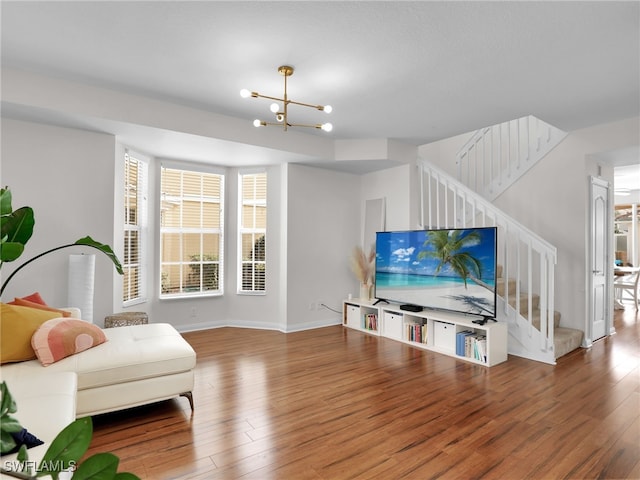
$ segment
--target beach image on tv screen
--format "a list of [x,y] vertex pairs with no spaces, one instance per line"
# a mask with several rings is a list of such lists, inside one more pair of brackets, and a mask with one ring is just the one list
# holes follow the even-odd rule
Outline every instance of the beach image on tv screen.
[[375,292],[376,298],[399,303],[493,317],[495,312],[496,228],[486,228],[408,231],[396,232],[378,232],[376,236],[376,253]]

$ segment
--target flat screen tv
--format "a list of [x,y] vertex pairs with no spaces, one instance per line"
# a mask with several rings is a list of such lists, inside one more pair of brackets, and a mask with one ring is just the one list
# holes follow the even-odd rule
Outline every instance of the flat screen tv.
[[496,276],[497,230],[494,226],[480,228],[424,230],[381,232],[376,233],[375,284],[375,297],[380,301],[399,303],[403,306],[418,307],[450,311],[481,316],[485,319],[494,319],[496,312]]

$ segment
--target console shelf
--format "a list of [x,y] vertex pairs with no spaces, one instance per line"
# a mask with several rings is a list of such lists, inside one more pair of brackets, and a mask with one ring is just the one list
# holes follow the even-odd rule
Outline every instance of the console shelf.
[[343,304],[343,325],[350,328],[370,334],[376,335],[380,335],[379,322],[379,310],[377,306],[373,306],[371,301],[362,300],[354,302],[346,301]]
[[[343,302],[343,326],[368,333],[382,336],[420,348],[447,355],[480,365],[491,366],[507,361],[507,325],[503,323],[489,322],[483,325],[472,323],[476,317],[426,309],[419,312],[410,312],[401,310],[398,305],[374,305],[372,300],[351,299]],[[374,324],[366,318],[375,319]]]

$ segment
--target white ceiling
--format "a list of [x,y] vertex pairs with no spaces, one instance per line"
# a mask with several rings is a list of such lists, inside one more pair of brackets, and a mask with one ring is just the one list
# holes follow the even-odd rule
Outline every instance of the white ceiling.
[[[576,1],[563,2],[329,1],[320,2],[172,1],[72,1],[68,2],[2,1],[1,22],[2,68],[19,69],[159,99],[245,120],[270,117],[268,100],[240,99],[239,90],[244,87],[271,96],[282,96],[282,79],[276,68],[285,63],[297,69],[289,81],[289,98],[306,103],[331,104],[335,111],[329,116],[311,109],[291,107],[291,121],[316,123],[330,119],[335,129],[330,134],[309,129],[305,133],[337,139],[391,139],[416,146],[530,114],[567,131],[640,115],[640,2]],[[192,139],[176,134],[162,139],[166,152],[191,144],[194,158],[211,144],[193,145]],[[97,127],[118,135],[132,135],[133,127],[114,122]],[[3,116],[35,116],[12,105],[3,105]],[[147,127],[138,141],[154,147]]]

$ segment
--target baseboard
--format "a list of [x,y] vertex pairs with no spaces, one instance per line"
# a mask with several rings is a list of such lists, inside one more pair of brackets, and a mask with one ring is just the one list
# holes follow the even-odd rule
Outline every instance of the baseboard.
[[331,319],[333,320],[328,320],[312,322],[307,322],[299,324],[294,325],[289,327],[285,330],[280,330],[285,333],[289,333],[293,332],[309,330],[331,326],[340,325],[343,323],[338,319]]
[[327,319],[319,321],[299,323],[292,326],[283,326],[282,324],[258,322],[247,320],[222,321],[210,322],[200,322],[196,324],[174,326],[178,331],[182,333],[227,327],[234,328],[244,328],[264,330],[276,330],[285,333],[289,333],[333,326],[342,324],[339,319]]

